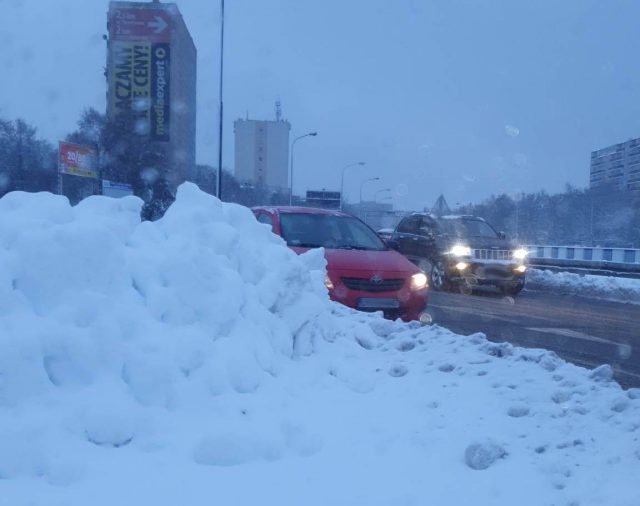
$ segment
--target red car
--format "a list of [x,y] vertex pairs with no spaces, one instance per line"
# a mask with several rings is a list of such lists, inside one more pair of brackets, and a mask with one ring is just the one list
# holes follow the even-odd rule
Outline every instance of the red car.
[[259,221],[269,225],[273,232],[281,236],[290,248],[299,254],[313,248],[324,247],[327,264],[327,277],[325,282],[332,300],[362,311],[383,311],[385,318],[394,319],[400,318],[405,321],[417,320],[427,324],[431,320],[426,312],[428,284],[426,275],[402,255],[388,247],[371,228],[356,218],[343,212],[321,209],[289,207],[257,207],[252,210]]

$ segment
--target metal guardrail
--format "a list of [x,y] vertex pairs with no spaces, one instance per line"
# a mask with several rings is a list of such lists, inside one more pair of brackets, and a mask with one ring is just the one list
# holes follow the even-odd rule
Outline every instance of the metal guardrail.
[[528,245],[529,257],[529,264],[534,267],[551,268],[555,270],[563,270],[573,272],[618,276],[640,277],[640,249],[566,246]]

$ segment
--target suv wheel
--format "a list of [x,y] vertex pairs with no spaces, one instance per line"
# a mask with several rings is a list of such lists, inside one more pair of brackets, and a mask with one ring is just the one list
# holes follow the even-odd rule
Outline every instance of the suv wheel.
[[446,273],[446,268],[444,264],[441,260],[436,260],[431,264],[430,279],[431,285],[435,290],[439,291],[443,291],[448,290],[450,286],[450,282],[447,278]]

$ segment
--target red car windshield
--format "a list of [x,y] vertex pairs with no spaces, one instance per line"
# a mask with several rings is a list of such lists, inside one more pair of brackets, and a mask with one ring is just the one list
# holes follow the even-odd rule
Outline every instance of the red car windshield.
[[498,237],[497,232],[487,223],[481,220],[475,219],[442,219],[440,222],[442,228],[447,234],[461,238],[480,237],[489,237],[494,238]]
[[289,246],[296,247],[316,248],[321,247],[329,249],[349,249],[382,251],[388,249],[383,241],[366,225],[353,217],[322,214],[290,213],[283,213],[280,217],[281,234]]

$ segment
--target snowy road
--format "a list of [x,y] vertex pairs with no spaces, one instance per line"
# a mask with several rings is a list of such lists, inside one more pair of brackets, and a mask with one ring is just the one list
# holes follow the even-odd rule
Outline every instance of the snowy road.
[[484,332],[490,340],[505,341],[528,347],[542,347],[555,351],[564,358],[580,365],[595,366],[605,363],[612,365],[616,371],[617,379],[626,386],[640,386],[640,307],[635,305],[543,291],[525,291],[516,299],[504,298],[493,293],[483,292],[469,296],[449,293],[430,292],[430,310],[436,323],[462,334]]

